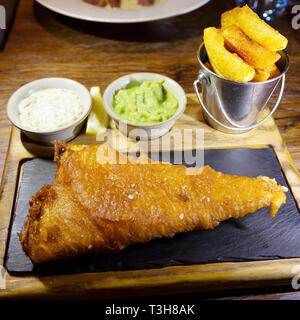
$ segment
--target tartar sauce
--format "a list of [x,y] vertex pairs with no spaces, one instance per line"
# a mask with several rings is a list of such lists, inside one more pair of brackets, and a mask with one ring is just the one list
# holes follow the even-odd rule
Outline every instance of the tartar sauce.
[[70,124],[77,120],[83,113],[83,107],[79,96],[74,92],[72,90],[59,88],[54,88],[50,89],[45,89],[33,93],[19,103],[19,117],[23,126],[29,129],[43,132],[55,130],[61,128]]

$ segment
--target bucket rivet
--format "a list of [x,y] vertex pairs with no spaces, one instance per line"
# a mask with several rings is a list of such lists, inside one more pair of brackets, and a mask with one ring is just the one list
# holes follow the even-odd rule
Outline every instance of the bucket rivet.
[[209,80],[203,71],[200,71],[198,77],[199,82],[204,85],[205,85],[209,84]]

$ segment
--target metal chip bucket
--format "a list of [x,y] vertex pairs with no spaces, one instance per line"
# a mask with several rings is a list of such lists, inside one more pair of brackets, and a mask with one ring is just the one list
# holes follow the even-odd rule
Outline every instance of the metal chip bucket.
[[[274,112],[278,106],[283,94],[285,83],[285,74],[289,66],[289,59],[286,51],[280,51],[281,58],[276,64],[282,73],[278,77],[262,82],[240,82],[226,79],[216,74],[207,68],[203,63],[208,62],[208,56],[204,44],[202,44],[198,51],[197,57],[201,67],[197,80],[194,81],[194,87],[199,101],[204,111],[204,117],[209,124],[216,129],[228,133],[239,133],[248,131],[260,125],[268,119]],[[277,101],[266,117],[257,122],[262,112],[266,107],[270,98],[281,79],[281,87]],[[197,86],[201,84],[202,90],[202,99]]]

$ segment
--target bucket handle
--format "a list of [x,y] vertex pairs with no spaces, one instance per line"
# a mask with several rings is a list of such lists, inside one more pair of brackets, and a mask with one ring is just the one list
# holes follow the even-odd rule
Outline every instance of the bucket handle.
[[209,83],[209,81],[206,77],[202,72],[200,72],[197,80],[194,81],[194,88],[198,99],[202,107],[208,116],[215,122],[219,125],[228,130],[241,131],[249,130],[253,129],[257,127],[263,123],[269,118],[270,118],[277,108],[281,100],[283,94],[285,83],[285,74],[282,75],[280,92],[276,103],[273,108],[266,117],[257,123],[253,125],[241,127],[231,127],[226,125],[222,123],[216,119],[214,117],[207,109],[204,103],[201,98],[198,88],[198,84],[205,85]]

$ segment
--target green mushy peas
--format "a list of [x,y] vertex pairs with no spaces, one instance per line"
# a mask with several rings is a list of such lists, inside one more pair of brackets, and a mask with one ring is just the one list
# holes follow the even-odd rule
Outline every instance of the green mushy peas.
[[176,112],[178,108],[178,102],[173,93],[171,92],[163,86],[164,80],[160,81],[154,81],[146,80],[142,82],[135,82],[129,83],[126,87],[115,92],[112,105],[113,110],[119,117],[132,123],[141,124],[153,124],[165,121],[173,116]]

